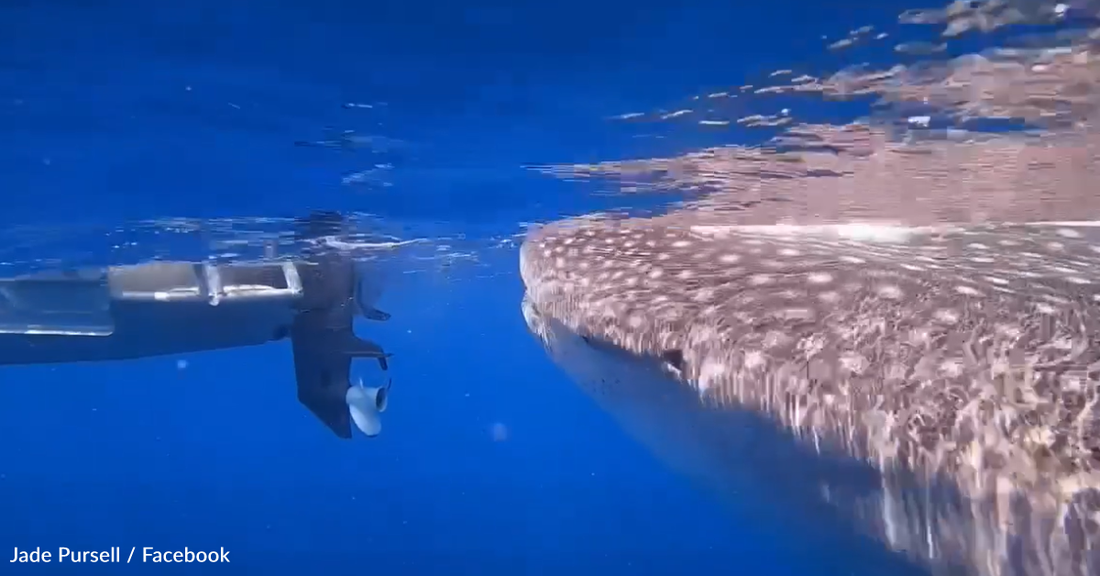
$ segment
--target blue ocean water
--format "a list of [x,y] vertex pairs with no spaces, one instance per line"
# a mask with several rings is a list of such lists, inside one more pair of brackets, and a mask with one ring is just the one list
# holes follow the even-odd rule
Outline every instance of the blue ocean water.
[[[736,131],[653,127],[663,138],[639,138],[640,128],[608,124],[608,116],[663,107],[797,62],[805,69],[835,70],[840,61],[822,49],[822,35],[837,37],[860,25],[891,21],[904,5],[874,2],[829,3],[787,0],[766,3],[581,1],[537,2],[156,2],[59,0],[0,4],[0,215],[8,256],[30,262],[81,265],[164,257],[201,257],[187,241],[133,224],[168,219],[292,218],[317,209],[368,214],[388,236],[449,239],[432,260],[390,263],[380,306],[394,318],[359,329],[392,352],[393,397],[381,437],[338,440],[296,401],[289,344],[110,363],[0,368],[0,551],[76,549],[228,549],[229,565],[3,565],[3,574],[240,573],[415,574],[832,574],[787,554],[782,534],[743,524],[628,438],[554,367],[523,326],[514,236],[522,224],[612,208],[655,209],[670,199],[597,195],[590,186],[535,176],[524,165],[667,155],[744,137]],[[363,146],[294,146],[333,138],[346,130],[377,137]],[[344,178],[383,165],[378,181],[347,185]],[[368,382],[382,376],[364,367]]]

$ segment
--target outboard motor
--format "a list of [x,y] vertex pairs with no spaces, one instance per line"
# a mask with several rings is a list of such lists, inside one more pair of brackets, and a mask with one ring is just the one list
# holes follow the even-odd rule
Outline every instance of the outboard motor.
[[299,239],[308,241],[305,262],[300,268],[300,275],[306,295],[290,332],[294,354],[299,400],[341,438],[351,438],[351,423],[371,438],[380,432],[379,414],[387,407],[389,386],[374,389],[351,385],[350,377],[351,360],[358,358],[374,358],[384,371],[388,370],[388,355],[378,344],[358,337],[353,332],[353,319],[357,314],[371,320],[386,320],[390,315],[373,308],[373,298],[365,296],[361,287],[368,279],[359,277],[369,268],[357,265],[349,255],[324,244],[320,239],[342,233],[344,221],[339,214],[319,212],[298,223]]

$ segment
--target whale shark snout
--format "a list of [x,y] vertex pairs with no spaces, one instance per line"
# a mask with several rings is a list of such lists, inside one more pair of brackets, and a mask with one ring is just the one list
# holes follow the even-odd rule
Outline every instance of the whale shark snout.
[[838,559],[853,550],[874,548],[912,561],[933,573],[983,576],[1082,575],[1100,573],[1100,461],[1100,229],[1088,223],[1011,224],[909,228],[902,226],[697,226],[689,211],[666,218],[557,223],[531,234],[521,248],[520,269],[527,290],[522,307],[528,327],[559,366],[627,431],[673,468],[701,483],[752,519],[789,526],[790,537]]

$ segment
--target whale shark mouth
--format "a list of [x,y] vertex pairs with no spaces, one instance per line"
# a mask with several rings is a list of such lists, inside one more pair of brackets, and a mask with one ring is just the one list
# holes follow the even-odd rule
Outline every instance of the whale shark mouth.
[[1095,574],[1100,564],[1100,393],[1096,387],[1100,373],[1100,229],[1090,222],[914,227],[893,225],[775,226],[694,226],[690,215],[670,219],[560,222],[530,234],[520,250],[520,269],[526,288],[523,316],[552,359],[627,431],[673,468],[707,486],[753,518],[791,525],[791,536],[819,549],[862,545],[864,537],[941,575]]

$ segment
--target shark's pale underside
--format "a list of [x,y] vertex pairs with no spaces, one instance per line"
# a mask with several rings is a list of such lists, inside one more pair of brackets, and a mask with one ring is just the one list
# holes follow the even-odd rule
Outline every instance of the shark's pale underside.
[[1100,574],[1100,225],[1087,222],[1038,222],[953,225],[895,218],[891,224],[861,223],[842,217],[824,223],[805,218],[797,225],[760,225],[760,219],[686,209],[655,218],[602,219],[591,217],[551,224],[530,234],[521,249],[521,272],[527,291],[522,308],[529,327],[560,366],[625,428],[675,468],[704,483],[756,518],[769,518],[794,537],[835,546],[848,535],[904,557],[932,573],[999,576]]

